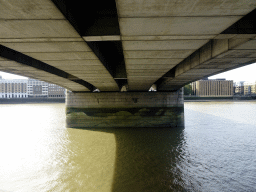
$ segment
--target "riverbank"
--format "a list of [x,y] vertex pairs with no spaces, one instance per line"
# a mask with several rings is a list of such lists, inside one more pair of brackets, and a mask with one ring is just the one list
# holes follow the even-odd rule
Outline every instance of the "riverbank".
[[256,98],[252,97],[190,97],[190,96],[188,97],[184,96],[184,101],[187,102],[225,102],[230,101],[239,102],[252,101],[256,101]]
[[184,100],[184,102],[189,102],[187,103],[192,102],[256,102],[256,100]]
[[[65,103],[65,98],[13,98],[11,99],[0,99],[0,104],[21,104],[38,103]],[[184,100],[184,102],[225,102],[230,101],[239,102],[256,101],[256,99],[255,98],[247,97],[186,97],[185,95]]]
[[11,99],[0,99],[0,104],[21,104],[38,103],[65,103],[65,98],[13,98]]

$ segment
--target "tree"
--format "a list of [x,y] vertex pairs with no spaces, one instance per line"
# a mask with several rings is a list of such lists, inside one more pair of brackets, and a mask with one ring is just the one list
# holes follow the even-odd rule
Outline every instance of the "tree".
[[192,93],[192,88],[191,84],[188,84],[184,86],[184,95],[191,95]]

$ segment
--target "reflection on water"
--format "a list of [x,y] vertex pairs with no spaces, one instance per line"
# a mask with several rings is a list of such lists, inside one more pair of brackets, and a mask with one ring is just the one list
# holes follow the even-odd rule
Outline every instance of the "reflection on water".
[[98,192],[159,191],[255,191],[256,169],[256,156],[255,149],[256,123],[254,118],[252,119],[249,114],[256,114],[256,102],[238,103],[185,103],[185,128],[162,129],[74,129],[65,127],[65,104],[41,104],[1,105],[0,112],[0,151],[1,155],[0,164],[0,191],[75,191]]
[[113,186],[113,191],[161,191],[167,191],[171,189],[181,189],[184,184],[180,169],[175,165],[181,160],[181,155],[183,148],[183,129],[134,129],[130,130],[124,129],[114,131],[116,139],[116,155],[115,170]]

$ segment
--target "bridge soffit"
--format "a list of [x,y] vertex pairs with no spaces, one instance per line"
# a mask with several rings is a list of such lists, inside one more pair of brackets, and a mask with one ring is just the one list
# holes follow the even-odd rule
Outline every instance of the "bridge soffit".
[[[0,17],[2,19],[0,31],[1,55],[4,58],[16,62],[25,67],[21,68],[12,67],[8,66],[6,62],[1,62],[1,68],[6,71],[9,71],[37,79],[54,82],[73,91],[92,91],[97,88],[103,91],[119,91],[117,83],[113,78],[109,71],[101,64],[100,60],[80,35],[76,29],[71,24],[51,0],[37,1],[22,0],[13,2],[2,2],[1,4],[3,11]],[[72,1],[66,1],[67,4],[62,4],[62,8]],[[9,52],[15,54],[5,54]],[[19,57],[14,57],[14,55],[19,55]]]
[[[63,86],[75,91],[92,91],[97,88],[103,91],[120,91],[125,86],[130,91],[147,91],[155,83],[160,91],[169,91],[176,90],[188,83],[199,79],[253,62],[256,58],[255,49],[255,14],[256,2],[252,0],[231,2],[223,1],[210,1],[206,3],[202,1],[180,1],[174,4],[172,1],[160,0],[149,2],[144,0],[140,1],[113,0],[109,1],[97,0],[90,3],[90,11],[84,11],[84,6],[71,0],[59,1],[55,0],[49,1],[24,0],[14,3],[3,3],[5,10],[0,16],[3,21],[0,25],[1,56],[22,64],[25,68],[16,68],[19,73],[27,67],[34,68],[23,72],[28,75],[53,82],[62,82]],[[8,66],[6,62],[1,61],[2,69],[15,70],[15,67]],[[7,56],[6,51],[20,56],[19,57]]]
[[199,49],[192,54],[177,65],[173,69],[169,71],[161,78],[157,81],[158,89],[163,91],[170,90],[175,90],[191,82],[216,74],[223,72],[246,65],[256,62],[256,19],[256,10],[254,10],[241,19],[236,22]]

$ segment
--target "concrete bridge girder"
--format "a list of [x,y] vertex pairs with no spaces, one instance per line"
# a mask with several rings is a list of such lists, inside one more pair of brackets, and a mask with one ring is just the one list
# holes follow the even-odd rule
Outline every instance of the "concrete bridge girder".
[[[256,62],[256,57],[253,55],[256,51],[255,40],[256,35],[249,35],[253,38],[229,39],[216,39],[212,40],[178,65],[171,73],[165,75],[165,79],[159,82],[158,89],[161,90],[170,90],[178,88],[177,87],[181,87],[189,82],[192,82],[203,78],[209,76],[209,74],[215,74],[231,69],[251,63]],[[252,50],[253,54],[250,54]],[[238,55],[234,55],[235,52]],[[170,76],[170,78],[167,77]]]
[[[0,23],[1,27],[0,32],[0,44],[3,46],[28,56],[25,60],[29,57],[36,60],[31,61],[32,63],[37,60],[41,61],[40,65],[50,66],[61,71],[65,71],[67,74],[58,79],[58,73],[51,73],[51,71],[44,72],[43,70],[39,73],[31,63],[27,67],[32,69],[30,70],[23,68],[19,74],[31,77],[30,72],[33,71],[33,79],[34,78],[55,83],[74,91],[90,91],[90,88],[84,86],[88,76],[95,87],[99,88],[103,91],[119,91],[118,87],[116,83],[104,66],[101,65],[99,60],[88,46],[83,39],[70,24],[63,15],[52,2],[47,0],[38,2],[39,1],[29,1],[23,0],[18,2],[14,1],[1,1],[1,7],[8,13],[1,15],[2,22]],[[101,74],[105,79],[104,83],[100,82],[98,75]],[[6,66],[3,61],[0,66],[7,69],[11,66]],[[16,70],[6,70],[10,72],[19,73],[18,67]],[[69,64],[66,68],[62,68],[62,64],[67,66],[67,59]],[[66,81],[70,81],[69,85],[63,82]],[[72,63],[79,64],[73,66]],[[68,77],[72,75],[72,79]],[[96,64],[97,68],[94,67]]]
[[[166,75],[162,75],[163,71],[157,73],[155,70],[149,71],[145,70],[144,75],[140,75],[141,80],[158,78],[157,82],[159,90],[166,91],[176,90],[187,83],[215,73],[221,70],[216,69],[195,71],[185,74],[184,72],[184,78],[178,71],[176,76],[173,71],[183,68],[183,63],[190,59],[192,53],[194,53],[213,39],[218,39],[245,38],[240,35],[234,34],[220,34],[227,28],[240,19],[246,14],[255,9],[255,1],[247,1],[245,4],[241,1],[234,2],[220,1],[195,1],[180,1],[178,2],[161,0],[149,2],[147,1],[135,1],[116,0],[120,23],[121,38],[123,43],[124,53],[129,85],[129,90],[139,90],[143,87],[145,88],[150,86],[152,82],[148,81],[138,85],[138,76],[136,72],[136,65],[146,69],[152,59],[161,58],[161,62],[172,63],[173,65],[171,70],[166,69]],[[149,67],[157,70],[159,65],[159,60]],[[147,73],[147,78],[143,78]],[[180,59],[183,61],[178,61]]]
[[[17,62],[8,60],[4,58],[0,57],[0,71],[11,73],[28,77],[35,79],[39,79],[40,80],[50,82],[48,83],[58,84],[68,89],[77,90],[90,91],[86,87],[82,85],[71,81],[65,78],[60,77],[60,76],[45,72],[41,70],[29,66],[23,65]],[[58,83],[61,82],[61,84]]]
[[[251,14],[256,7],[256,0],[220,1],[181,1],[177,2],[164,0],[160,0],[148,2],[144,0],[134,1],[119,0],[106,2],[98,0],[91,4],[92,13],[86,13],[79,4],[75,4],[70,0],[61,1],[51,0],[38,1],[34,0],[6,1],[0,0],[1,4],[0,22],[0,38],[1,50],[12,50],[16,53],[21,53],[23,59],[17,58],[13,60],[19,62],[20,66],[12,66],[2,60],[0,65],[2,70],[56,83],[74,91],[93,91],[96,87],[102,91],[119,91],[127,82],[129,91],[147,91],[155,82],[159,90],[166,91],[177,90],[185,84],[194,80],[253,62],[255,57],[255,14]],[[240,22],[249,12],[252,16],[244,22]],[[11,55],[6,58],[12,60]],[[6,57],[1,51],[1,56]],[[79,21],[82,17],[85,21]]]

